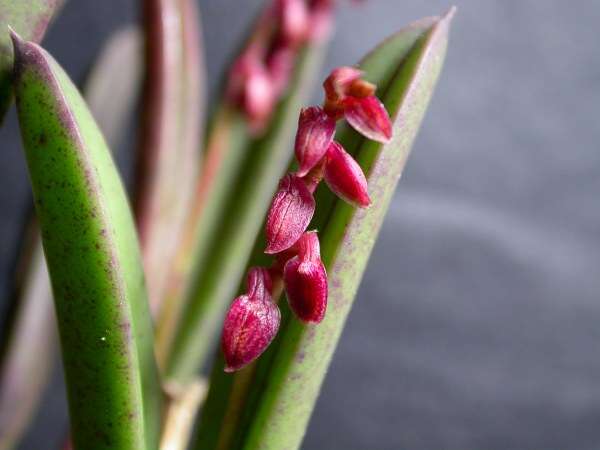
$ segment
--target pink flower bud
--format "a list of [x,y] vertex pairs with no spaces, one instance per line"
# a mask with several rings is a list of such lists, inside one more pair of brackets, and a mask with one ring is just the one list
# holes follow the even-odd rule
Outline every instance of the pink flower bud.
[[383,143],[389,142],[392,136],[392,128],[389,116],[385,108],[376,96],[371,95],[363,98],[348,97],[343,101],[345,118],[351,126],[364,136],[372,140]]
[[261,130],[264,126],[274,108],[276,98],[269,74],[263,64],[259,63],[250,66],[245,83],[243,94],[243,105],[251,126],[255,130]]
[[272,299],[269,291],[271,284],[268,270],[263,268],[252,268],[248,275],[248,292],[236,298],[230,307],[224,322],[221,345],[226,364],[225,371],[232,372],[240,369],[251,362],[263,353],[275,336],[279,328],[281,318],[279,309]]
[[285,91],[288,86],[293,70],[296,59],[297,51],[289,46],[277,45],[270,53],[267,60],[267,64],[273,89],[276,95],[278,96]]
[[260,49],[255,46],[251,46],[235,61],[230,72],[226,92],[228,100],[244,110],[247,116],[251,128],[256,131],[261,131],[273,110],[276,99],[276,93],[273,87],[269,73],[261,60]]
[[266,221],[266,236],[267,246],[264,253],[272,254],[280,252],[289,248],[299,239],[310,223],[315,209],[315,200],[302,179],[292,174],[288,174],[280,181],[278,190],[272,202]]
[[304,0],[278,0],[277,5],[280,14],[281,32],[283,38],[291,45],[295,45],[301,42],[307,35],[309,26],[307,5]]
[[335,120],[325,113],[323,109],[316,106],[301,109],[295,143],[295,154],[299,164],[298,176],[303,177],[322,159],[332,141],[336,125]]
[[371,202],[368,193],[367,181],[361,168],[358,164],[343,148],[340,144],[334,141],[330,146],[327,153],[327,159],[324,178],[328,186],[333,192],[344,200],[350,203],[361,207],[365,207],[369,206]]
[[320,258],[318,235],[314,231],[305,233],[297,243],[298,254],[287,262],[284,269],[284,283],[287,296],[290,307],[299,320],[309,323],[318,323],[322,321],[326,312],[328,291],[326,270]]
[[309,3],[309,11],[310,9],[308,32],[308,38],[313,42],[320,42],[327,38],[330,35],[332,26],[333,6],[333,0],[311,0]]

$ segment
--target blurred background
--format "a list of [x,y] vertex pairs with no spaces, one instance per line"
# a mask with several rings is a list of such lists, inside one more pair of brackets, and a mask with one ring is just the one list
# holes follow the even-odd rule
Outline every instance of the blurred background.
[[[386,221],[311,422],[303,449],[344,450],[596,449],[600,448],[600,299],[600,204],[600,57],[597,34],[600,12],[600,1],[505,1],[455,0],[458,7],[445,68]],[[69,1],[43,43],[76,81],[81,82],[104,41],[117,28],[138,18],[136,0]],[[412,20],[446,11],[451,3],[435,0],[374,0],[360,3],[340,2],[337,30],[322,75],[336,66],[355,63],[371,47]],[[3,158],[0,167],[0,278],[2,289],[7,286],[30,193],[14,110],[0,131]],[[261,0],[200,0],[212,96],[225,64],[260,6]],[[21,450],[54,448],[67,430],[64,395],[57,372],[55,386],[46,396],[45,405]],[[126,174],[132,161],[133,123],[120,160]]]

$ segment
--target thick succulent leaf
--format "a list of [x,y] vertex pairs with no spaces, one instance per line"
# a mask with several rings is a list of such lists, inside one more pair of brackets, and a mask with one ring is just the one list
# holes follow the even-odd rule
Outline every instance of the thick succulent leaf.
[[449,24],[455,10],[451,10],[445,17],[426,19],[415,23],[390,38],[368,55],[359,65],[368,79],[379,86],[378,93],[394,121],[394,133],[391,143],[384,145],[362,138],[348,127],[341,129],[335,137],[351,151],[367,175],[372,203],[369,209],[357,209],[334,197],[325,187],[317,191],[317,211],[311,227],[320,230],[321,254],[329,276],[328,312],[320,325],[304,325],[286,313],[278,338],[258,362],[232,376],[220,370],[220,357],[216,362],[205,407],[202,414],[195,449],[294,449],[299,448],[321,386],[385,214],[438,78],[446,50]]
[[152,345],[152,330],[136,233],[125,192],[105,142],[82,98],[68,77],[51,56],[34,43],[22,41],[15,34],[15,91],[19,120],[41,233],[55,301],[66,378],[73,439],[77,449],[103,449],[144,450],[156,448],[158,444],[160,392]]
[[[14,300],[15,311],[6,330],[6,345],[0,361],[0,450],[7,450],[14,447],[30,422],[39,405],[44,389],[48,383],[56,356],[58,341],[52,294],[37,223],[33,222],[26,232],[28,236],[22,250],[17,275],[19,280]],[[126,118],[132,110],[137,98],[140,73],[140,63],[141,39],[139,31],[133,27],[128,27],[116,32],[106,44],[91,70],[84,89],[86,101],[106,139],[113,149],[118,146],[127,122]],[[117,88],[119,93],[113,95]]]
[[324,54],[324,44],[306,44],[299,57],[294,75],[286,96],[279,104],[273,116],[273,120],[264,136],[251,144],[243,164],[243,171],[232,193],[216,235],[209,244],[210,263],[203,267],[192,288],[173,345],[167,368],[167,377],[183,381],[190,379],[204,362],[219,330],[227,307],[234,295],[252,251],[255,238],[259,232],[274,191],[283,172],[288,165],[292,154],[291,142],[301,104],[306,100],[316,70]]
[[198,18],[194,0],[144,0],[144,17],[146,37],[146,76],[143,105],[143,117],[136,172],[134,205],[147,277],[151,309],[156,312],[165,293],[169,272],[166,268],[175,257],[193,197],[200,160],[200,150],[203,103],[203,65],[200,59],[200,36]]
[[65,0],[0,0],[0,118],[1,122],[12,98],[12,92],[11,77],[13,65],[13,50],[11,41],[7,30],[9,26],[26,39],[36,42],[40,42],[44,35],[49,22]]

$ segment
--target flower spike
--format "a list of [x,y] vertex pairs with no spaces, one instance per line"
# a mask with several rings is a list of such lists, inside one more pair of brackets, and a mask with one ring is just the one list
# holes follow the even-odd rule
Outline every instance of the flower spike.
[[324,177],[327,184],[334,193],[349,203],[362,207],[368,207],[371,202],[368,193],[367,181],[363,172],[359,165],[343,148],[340,144],[334,141],[330,146],[327,153],[327,160]]
[[317,232],[311,231],[304,234],[297,243],[298,255],[288,261],[284,269],[284,283],[287,296],[290,307],[299,320],[308,323],[320,323],[323,319],[326,311],[328,290],[326,270],[320,258],[320,250]]
[[392,128],[389,116],[384,106],[377,97],[371,95],[363,98],[347,97],[343,102],[344,117],[352,127],[364,136],[372,140],[382,143],[388,143],[392,136]]
[[279,328],[281,318],[278,306],[272,302],[270,291],[271,281],[268,270],[263,268],[252,268],[248,275],[248,293],[236,298],[231,305],[224,322],[221,344],[226,363],[225,372],[231,372],[241,369],[262,354],[274,338]]
[[[296,174],[289,173],[280,182],[267,216],[265,253],[275,255],[271,268],[252,268],[248,276],[246,294],[235,299],[228,313],[224,327],[222,345],[227,365],[226,371],[237,370],[259,356],[269,344],[277,331],[280,321],[280,311],[271,299],[283,284],[290,308],[298,319],[305,323],[320,323],[324,318],[327,307],[328,287],[326,270],[320,256],[319,240],[316,231],[305,232],[315,212],[314,192],[322,180],[343,200],[359,207],[367,207],[371,204],[366,178],[360,166],[334,138],[337,120],[344,118],[350,125],[367,138],[383,143],[388,143],[392,135],[392,128],[389,116],[382,103],[374,95],[376,86],[363,79],[361,70],[351,67],[342,67],[334,70],[324,83],[325,97],[323,107],[316,106],[301,109],[295,143],[295,153],[299,168]],[[267,63],[272,79],[285,84],[291,56],[285,53],[290,49],[280,48],[274,51]],[[318,14],[319,7],[326,16],[331,0],[308,0],[311,14]],[[294,0],[280,0],[280,5],[292,5]]]
[[266,230],[267,246],[264,252],[270,254],[278,253],[289,248],[297,241],[308,226],[313,216],[315,208],[315,200],[302,179],[292,174],[288,174],[281,181],[268,213],[266,224]]
[[330,117],[323,109],[316,106],[301,109],[295,143],[295,154],[299,164],[298,176],[303,177],[314,167],[316,166],[326,153],[330,143],[332,142],[336,125],[335,120]]

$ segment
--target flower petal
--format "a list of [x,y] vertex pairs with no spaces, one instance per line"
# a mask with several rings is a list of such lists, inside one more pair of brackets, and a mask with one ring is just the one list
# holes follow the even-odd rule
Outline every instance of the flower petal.
[[343,101],[345,118],[351,126],[364,136],[372,140],[383,143],[389,142],[392,136],[392,128],[389,116],[384,106],[377,97],[372,95],[362,98],[348,97]]
[[225,372],[232,372],[240,369],[251,362],[263,353],[274,338],[279,328],[281,318],[278,306],[270,301],[253,300],[245,294],[236,298],[229,309],[224,322],[221,344],[226,363]]
[[301,177],[305,176],[312,168],[316,166],[326,153],[330,143],[332,142],[336,125],[335,120],[325,113],[323,109],[317,106],[303,108],[300,114],[295,142],[295,154],[299,164],[299,168],[297,175]]
[[288,174],[281,181],[270,208],[266,223],[266,236],[267,246],[264,253],[272,254],[280,252],[289,248],[299,239],[310,223],[315,209],[315,200],[303,181],[298,177],[292,174]]
[[302,261],[298,255],[286,263],[284,271],[284,283],[289,305],[292,310],[299,320],[310,323],[318,323],[322,321],[326,312],[327,302],[327,276],[324,266],[320,260],[312,261]]
[[327,159],[324,178],[330,189],[337,195],[349,203],[362,207],[368,207],[371,202],[368,193],[368,188],[365,176],[361,168],[358,164],[343,148],[340,144],[334,141],[330,146],[327,153]]
[[363,73],[362,71],[356,68],[348,66],[342,66],[333,70],[323,83],[323,87],[325,91],[326,99],[333,102],[336,102],[342,99],[346,96],[348,90],[352,84],[354,82],[362,77]]

